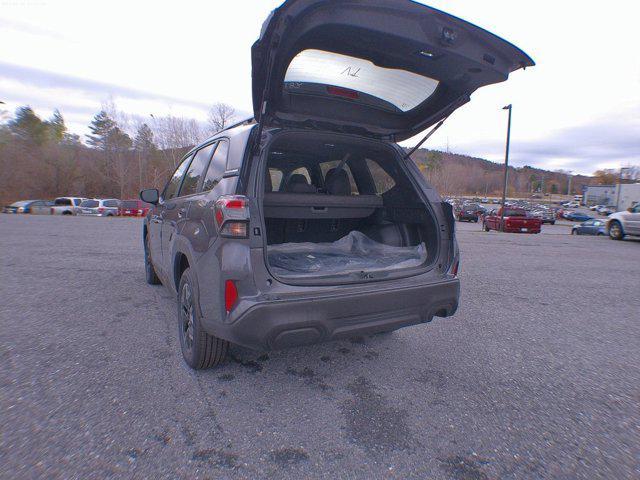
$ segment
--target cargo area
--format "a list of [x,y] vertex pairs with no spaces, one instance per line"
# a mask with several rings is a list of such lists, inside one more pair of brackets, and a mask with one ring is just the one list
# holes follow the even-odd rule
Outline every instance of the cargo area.
[[432,215],[402,167],[398,152],[384,144],[363,139],[307,133],[290,132],[278,136],[269,149],[264,176],[262,204],[265,221],[268,266],[273,275],[286,279],[300,279],[349,275],[358,278],[375,278],[389,272],[424,267],[437,255],[437,233]]

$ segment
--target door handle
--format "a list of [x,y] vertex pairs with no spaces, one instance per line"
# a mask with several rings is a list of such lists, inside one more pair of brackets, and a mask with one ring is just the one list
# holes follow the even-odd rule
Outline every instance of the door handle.
[[186,209],[187,208],[183,207],[179,209],[177,214],[179,218],[183,218],[186,213]]

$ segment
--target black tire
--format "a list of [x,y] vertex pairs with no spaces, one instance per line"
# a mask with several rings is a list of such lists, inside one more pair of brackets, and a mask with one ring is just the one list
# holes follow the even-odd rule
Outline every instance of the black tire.
[[555,221],[551,221],[550,223],[551,225],[555,225]]
[[146,280],[148,284],[153,285],[157,285],[161,283],[160,279],[157,275],[151,257],[149,245],[148,234],[146,234],[144,240],[145,270]]
[[490,229],[484,221],[483,224],[483,228],[485,232],[489,232],[490,230]]
[[578,235],[578,231],[576,229],[572,229],[571,234],[574,235]]
[[189,267],[183,273],[179,284],[177,301],[178,307],[178,325],[180,344],[184,360],[190,367],[197,370],[209,368],[218,365],[225,359],[229,345],[226,341],[210,335],[202,328],[196,302],[196,292]]
[[72,215],[72,212],[66,211],[65,211],[61,214],[64,215]]
[[615,220],[612,220],[609,226],[609,235],[611,239],[618,240],[622,240],[624,237],[624,232],[622,226],[619,221]]

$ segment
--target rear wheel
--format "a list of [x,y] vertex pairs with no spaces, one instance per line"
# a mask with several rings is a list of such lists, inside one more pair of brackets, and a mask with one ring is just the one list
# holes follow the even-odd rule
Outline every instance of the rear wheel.
[[609,229],[609,237],[615,240],[622,240],[624,236],[624,233],[621,224],[617,221],[615,220],[611,222]]
[[483,222],[483,228],[485,232],[489,232],[490,230],[490,229],[487,224]]
[[180,344],[184,360],[192,369],[206,369],[220,364],[225,358],[228,348],[229,342],[208,334],[202,327],[196,306],[196,295],[189,267],[182,274],[178,291],[178,320]]
[[149,242],[149,237],[147,233],[145,236],[145,244],[144,248],[145,260],[145,270],[147,284],[156,285],[161,284],[160,280],[155,271],[150,253]]
[[574,235],[578,235],[578,233],[576,229],[572,229],[571,234]]

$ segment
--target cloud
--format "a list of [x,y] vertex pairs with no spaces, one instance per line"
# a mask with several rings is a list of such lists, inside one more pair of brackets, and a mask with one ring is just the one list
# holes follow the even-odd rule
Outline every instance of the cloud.
[[[538,167],[555,169],[561,168],[587,174],[601,168],[617,168],[624,164],[640,164],[640,105],[625,112],[619,112],[612,118],[601,118],[589,123],[560,129],[542,138],[522,140],[512,138],[510,157],[515,166],[534,165]],[[498,161],[502,160],[504,153],[504,144],[499,142],[475,142],[474,144],[460,145],[461,150]]]
[[[0,79],[6,79],[16,81],[22,84],[44,89],[65,89],[72,90],[86,96],[93,97],[101,101],[110,95],[141,101],[163,101],[167,103],[180,105],[205,111],[211,106],[203,102],[192,101],[164,95],[158,95],[148,92],[119,85],[55,73],[39,69],[0,62]],[[25,98],[23,103],[29,103],[29,98]]]

